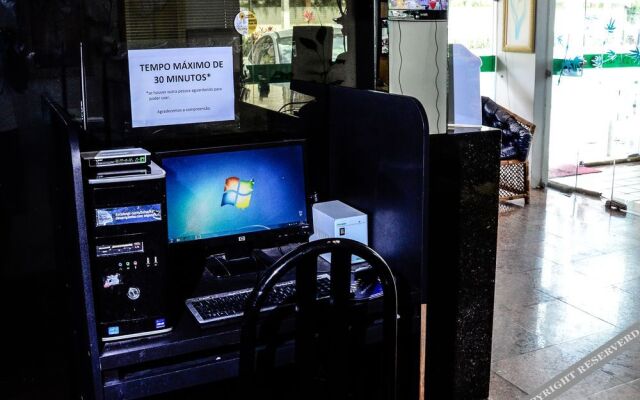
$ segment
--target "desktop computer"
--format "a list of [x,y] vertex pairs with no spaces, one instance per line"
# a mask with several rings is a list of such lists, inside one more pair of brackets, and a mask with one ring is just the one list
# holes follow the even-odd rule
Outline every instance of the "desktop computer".
[[[260,257],[260,250],[308,240],[311,232],[309,200],[305,170],[305,142],[298,140],[159,153],[161,165],[166,172],[167,219],[168,227],[167,236],[170,252],[185,265],[191,264],[204,265],[216,278],[223,279],[261,271],[276,260],[267,256]],[[254,287],[250,287],[186,299],[185,304],[201,327],[225,321],[232,321],[241,316],[245,300]],[[375,298],[381,295],[380,281],[366,278],[367,271],[363,270],[354,277],[352,291],[354,299],[359,300]],[[287,280],[276,285],[263,310],[289,304],[295,292],[295,281]],[[357,218],[339,221],[347,236],[355,235],[366,241],[366,215],[358,213]],[[330,291],[330,275],[322,272],[317,276],[317,299],[328,298]],[[345,207],[332,207],[323,209],[333,215],[345,217]],[[346,211],[351,217],[355,210],[351,209]]]
[[[303,140],[159,153],[162,167],[167,173],[166,188],[167,192],[168,238],[171,253],[181,260],[190,259],[190,264],[203,265],[219,279],[262,270],[257,250],[307,240],[311,232],[309,214]],[[188,299],[184,303],[201,325],[233,318],[241,315],[243,300],[253,288],[246,288],[238,291]],[[276,288],[284,297],[295,287],[289,282]],[[328,293],[328,276],[319,278]]]
[[171,322],[168,313],[168,272],[166,258],[166,229],[165,172],[150,160],[150,153],[143,149],[124,149],[81,153],[85,181],[85,198],[93,284],[99,334],[104,342],[171,332]]

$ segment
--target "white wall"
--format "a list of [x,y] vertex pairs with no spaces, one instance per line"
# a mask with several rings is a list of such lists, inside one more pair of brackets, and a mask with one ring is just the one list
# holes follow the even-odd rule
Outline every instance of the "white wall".
[[498,54],[496,88],[496,102],[526,119],[533,120],[533,109],[535,86],[535,54],[515,53],[503,52],[499,49]]
[[548,152],[548,136],[549,114],[546,110],[550,104],[551,88],[551,81],[547,76],[547,70],[551,68],[553,31],[553,0],[537,0],[536,23],[536,45],[534,54],[507,52],[502,51],[503,20],[504,0],[500,0],[498,10],[498,35],[496,93],[496,102],[504,106],[522,117],[535,123],[536,127],[532,149],[530,153],[531,171],[531,183],[533,187],[539,186],[546,179]]

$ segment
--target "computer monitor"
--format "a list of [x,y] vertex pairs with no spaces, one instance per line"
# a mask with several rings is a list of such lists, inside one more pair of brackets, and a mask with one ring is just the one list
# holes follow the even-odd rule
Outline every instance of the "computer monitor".
[[168,241],[171,246],[196,246],[207,255],[218,253],[238,253],[308,238],[310,232],[309,213],[305,175],[304,141],[286,141],[274,143],[224,147],[164,153],[160,155],[161,163],[167,174],[166,183],[168,234]]

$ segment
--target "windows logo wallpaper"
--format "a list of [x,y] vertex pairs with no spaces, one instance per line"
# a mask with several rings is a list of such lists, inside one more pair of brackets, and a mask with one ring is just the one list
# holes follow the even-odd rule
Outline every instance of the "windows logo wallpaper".
[[224,192],[222,198],[221,206],[230,205],[234,206],[239,209],[247,209],[250,205],[255,181],[252,179],[248,181],[243,181],[236,177],[231,177],[226,179],[225,183]]
[[302,145],[296,144],[243,150],[174,156],[162,159],[162,167],[166,170],[167,207],[169,239],[171,243],[227,236],[285,227],[307,222],[306,196]]

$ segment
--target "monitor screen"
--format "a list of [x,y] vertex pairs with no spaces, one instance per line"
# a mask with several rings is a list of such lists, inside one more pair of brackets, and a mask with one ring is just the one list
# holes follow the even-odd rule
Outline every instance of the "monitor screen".
[[285,142],[285,143],[246,147],[228,147],[162,157],[162,165],[167,174],[166,186],[167,194],[168,238],[170,243],[175,243],[229,237],[241,237],[246,234],[307,226],[307,206],[303,151],[303,142]]

